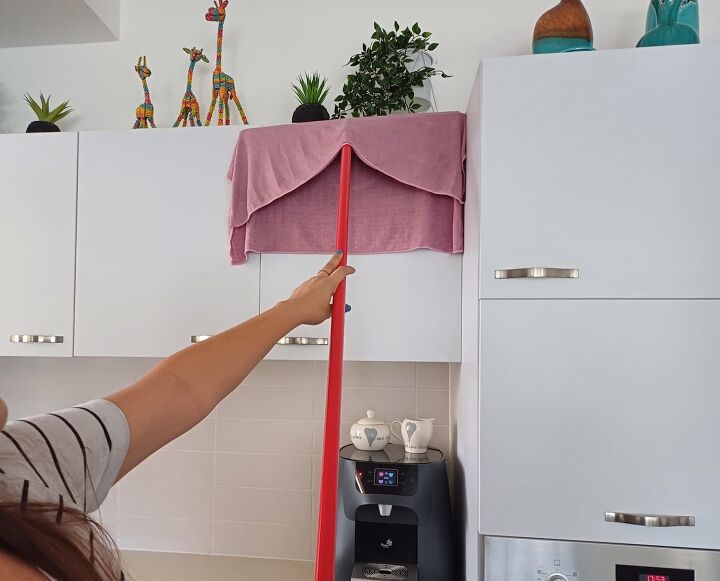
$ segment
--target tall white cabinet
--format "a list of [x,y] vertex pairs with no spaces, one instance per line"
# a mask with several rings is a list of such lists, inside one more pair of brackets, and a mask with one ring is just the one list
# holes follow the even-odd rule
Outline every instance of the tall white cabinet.
[[0,356],[71,356],[73,351],[73,322],[75,247],[75,225],[78,133],[57,134],[0,135],[0,281],[2,296],[0,303]]
[[200,129],[163,129],[148,131],[85,132],[80,134],[76,321],[77,335],[75,356],[164,357],[191,344],[194,337],[213,335],[259,313],[259,258],[253,255],[247,264],[236,267],[230,266],[227,221],[230,190],[226,176],[240,127],[209,127]]
[[[479,431],[458,425],[458,442],[478,442],[479,470],[463,479],[469,501],[477,503],[477,532],[481,534],[720,549],[720,510],[716,501],[720,472],[714,459],[720,437],[718,382],[715,362],[720,351],[720,194],[720,116],[716,110],[720,97],[720,46],[688,46],[498,59],[483,62],[468,111],[468,236],[477,236],[477,256],[466,254],[464,277],[478,282],[467,287],[475,296],[463,296],[464,321],[473,320],[479,332],[468,337],[476,351],[475,375],[458,380],[461,403],[478,405]],[[645,514],[667,516],[657,528]]]

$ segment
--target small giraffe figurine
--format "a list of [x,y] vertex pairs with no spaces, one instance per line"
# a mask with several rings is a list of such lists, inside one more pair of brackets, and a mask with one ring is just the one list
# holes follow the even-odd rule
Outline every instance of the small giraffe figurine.
[[136,112],[136,120],[133,128],[148,128],[148,126],[155,128],[154,117],[154,109],[151,100],[146,78],[152,74],[146,63],[146,56],[141,56],[138,60],[135,70],[140,78],[143,86],[144,94],[144,102],[137,107]]
[[183,127],[187,126],[189,120],[191,126],[203,126],[199,116],[199,105],[197,100],[192,91],[192,81],[193,71],[196,63],[201,60],[209,64],[208,58],[203,53],[203,49],[198,49],[194,46],[192,49],[184,48],[183,50],[190,55],[190,62],[187,75],[187,84],[186,91],[182,100],[180,112],[173,126],[176,127],[182,122]]
[[205,17],[208,22],[218,22],[216,64],[213,74],[213,80],[212,101],[206,119],[206,125],[211,125],[215,105],[219,101],[218,125],[230,125],[230,110],[229,103],[230,99],[234,100],[244,124],[249,124],[236,93],[234,81],[232,77],[222,71],[221,64],[223,33],[223,27],[226,16],[226,10],[229,0],[214,0],[214,7],[210,7]]

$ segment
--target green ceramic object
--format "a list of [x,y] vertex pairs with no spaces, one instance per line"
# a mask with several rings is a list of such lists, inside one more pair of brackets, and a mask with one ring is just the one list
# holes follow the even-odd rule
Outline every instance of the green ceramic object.
[[533,44],[533,53],[538,54],[559,53],[570,52],[591,51],[595,50],[592,45],[592,42],[581,38],[569,38],[556,37],[552,38],[545,38],[537,40]]
[[690,44],[699,44],[699,19],[696,0],[652,0],[647,22],[648,28],[657,22],[657,25],[646,33],[636,46],[645,47]]
[[[699,10],[698,0],[682,0],[678,17],[678,23],[685,24],[690,26],[700,33]],[[648,11],[646,26],[646,34],[658,26],[658,19],[657,10],[651,1]]]

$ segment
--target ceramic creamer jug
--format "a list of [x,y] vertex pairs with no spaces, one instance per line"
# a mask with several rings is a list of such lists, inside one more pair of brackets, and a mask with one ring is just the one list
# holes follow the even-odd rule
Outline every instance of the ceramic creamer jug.
[[360,450],[369,451],[377,451],[381,450],[389,443],[390,437],[390,429],[382,420],[377,418],[373,410],[368,410],[365,418],[360,419],[352,425],[350,433],[351,441],[354,446]]

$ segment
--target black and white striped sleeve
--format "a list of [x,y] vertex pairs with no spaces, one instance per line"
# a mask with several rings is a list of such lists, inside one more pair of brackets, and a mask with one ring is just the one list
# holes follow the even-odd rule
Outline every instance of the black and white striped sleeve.
[[125,416],[115,404],[105,400],[94,400],[85,404],[57,412],[17,420],[8,424],[0,436],[0,467],[7,476],[27,480],[57,493],[86,512],[93,512],[98,508],[109,492],[125,459],[129,442],[129,428]]

